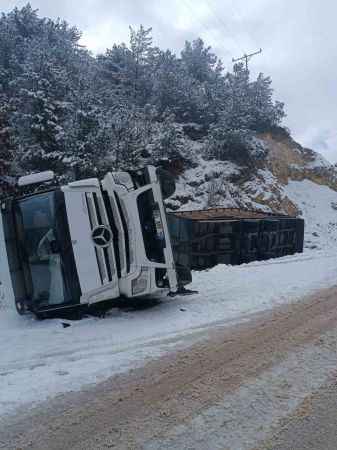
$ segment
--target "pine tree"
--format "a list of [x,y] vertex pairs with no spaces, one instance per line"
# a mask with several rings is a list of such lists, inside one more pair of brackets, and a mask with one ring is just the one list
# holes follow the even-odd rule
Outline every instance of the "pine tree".
[[148,86],[150,66],[150,60],[155,49],[152,46],[152,35],[151,37],[152,28],[145,29],[141,24],[139,29],[135,30],[131,27],[129,27],[130,31],[130,48],[132,56],[131,75],[133,95],[135,100],[141,105],[143,106],[149,93],[150,87]]
[[193,41],[192,43],[188,41],[185,42],[185,46],[181,53],[181,60],[183,64],[186,68],[189,74],[195,79],[201,83],[206,82],[212,80],[214,76],[214,72],[216,65],[217,61],[217,57],[211,52],[211,47],[205,47],[203,40],[199,38],[199,39]]
[[[134,99],[134,83],[132,83],[133,57],[131,50],[124,44],[118,45],[114,44],[111,49],[107,49],[105,53],[97,56],[96,61],[97,74],[96,85],[96,89],[101,100],[106,104],[110,101],[112,92],[114,93],[114,97],[118,96],[120,100],[127,101],[127,99]],[[116,99],[114,98],[114,102],[109,104],[112,108]]]
[[182,159],[189,156],[189,148],[186,148],[187,146],[181,126],[176,123],[174,114],[167,112],[163,117],[163,121],[158,128],[153,144],[154,150],[154,155],[156,159],[158,158],[162,160],[166,159],[170,160],[175,159]]
[[252,82],[250,86],[251,108],[251,114],[253,118],[253,122],[252,127],[258,131],[265,131],[279,124],[285,115],[284,110],[284,104],[279,102],[273,102],[273,90],[271,86],[272,82],[270,77],[264,77],[262,73],[260,73],[256,81]]
[[265,131],[279,125],[284,117],[284,104],[274,101],[270,78],[260,74],[254,81],[242,63],[235,65],[232,72],[225,73],[220,61],[201,39],[186,43],[179,58],[169,50],[163,51],[152,45],[151,28],[130,29],[130,42],[126,44],[115,44],[104,53],[95,57],[79,45],[80,32],[63,21],[43,18],[29,5],[0,16],[0,130],[3,160],[14,161],[8,166],[20,172],[52,168],[65,177],[99,174],[109,168],[133,168],[149,162],[158,163],[159,158],[189,157],[189,150],[183,129],[199,130],[192,139],[204,139],[208,157],[223,159],[229,158],[248,159],[262,154],[254,138],[257,132]]
[[14,151],[13,146],[11,140],[11,129],[9,125],[8,114],[8,104],[7,100],[4,96],[0,96],[0,176],[6,176],[11,175],[11,165],[14,159]]

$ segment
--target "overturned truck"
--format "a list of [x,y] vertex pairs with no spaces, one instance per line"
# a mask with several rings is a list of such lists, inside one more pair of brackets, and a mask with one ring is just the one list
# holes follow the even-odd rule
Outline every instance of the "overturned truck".
[[205,210],[185,211],[166,214],[163,200],[173,194],[175,187],[172,177],[166,172],[151,165],[143,169],[132,172],[108,172],[103,179],[91,178],[60,185],[55,180],[52,172],[44,172],[15,179],[13,192],[7,194],[1,199],[0,228],[0,266],[2,287],[7,297],[12,298],[19,313],[32,312],[41,317],[56,315],[103,305],[118,298],[142,298],[166,291],[169,295],[193,293],[183,287],[192,281],[190,269],[201,270],[220,264],[238,264],[278,257],[303,251],[304,221],[296,217],[233,209],[216,208]]
[[258,260],[264,260],[302,252],[304,239],[304,220],[298,217],[229,208],[211,208],[213,209],[176,212],[168,215],[168,220],[173,250],[177,262],[197,271],[212,267],[218,264],[226,264],[235,265]]
[[141,298],[164,291],[174,293],[183,291],[183,286],[191,281],[190,272],[174,262],[163,199],[171,194],[175,186],[160,169],[149,166],[136,172],[110,172],[101,180],[94,178],[77,181],[61,186],[55,183],[52,172],[44,172],[19,178],[15,184],[14,193],[1,200],[0,229],[0,249],[1,275],[6,294],[13,298],[18,312],[22,314],[30,311],[42,317],[122,297]]

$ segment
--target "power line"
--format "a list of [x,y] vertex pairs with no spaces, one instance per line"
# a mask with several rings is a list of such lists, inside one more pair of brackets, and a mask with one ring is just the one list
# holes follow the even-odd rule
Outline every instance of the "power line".
[[[193,14],[191,6],[189,2],[189,0],[183,0],[183,3],[190,13],[199,24],[203,30],[206,34],[210,34],[213,38],[215,43],[218,43],[218,39],[210,29],[206,28],[204,24],[198,19],[196,18],[195,14]],[[226,50],[222,44],[216,44],[220,47],[221,47],[224,53],[224,54],[229,53],[227,48]],[[241,51],[240,47],[238,46],[237,46],[240,50]]]
[[241,57],[234,59],[236,58],[232,58],[232,61],[233,63],[236,62],[243,60],[245,60],[246,70],[248,73],[248,62],[252,57],[262,53],[262,49],[260,47],[259,51],[250,54],[246,54],[246,53]]
[[231,0],[230,3],[229,7],[230,7],[233,13],[233,17],[235,14],[237,18],[242,25],[245,33],[251,41],[253,43],[256,41],[252,34],[248,31],[248,26],[246,25],[247,21],[243,18],[243,16],[240,11],[238,4],[234,5],[236,6],[234,8],[233,1]]
[[[246,69],[248,72],[248,62],[252,57],[262,53],[262,49],[256,52],[249,54],[244,53],[243,49],[238,43],[231,31],[225,22],[213,7],[214,5],[213,3],[211,4],[210,0],[205,0],[206,5],[211,14],[212,14],[221,26],[222,29],[225,30],[225,34],[232,38],[234,43],[241,53],[241,51],[245,54],[241,57],[236,59],[232,58],[232,62],[236,62],[241,60],[245,60]],[[206,33],[211,33],[212,34],[211,30],[205,28],[204,24],[200,20],[196,18],[190,5],[189,0],[182,0],[188,10],[191,14],[197,20],[201,27]],[[227,48],[226,50],[222,44],[221,47],[224,52],[224,54],[228,53]]]
[[225,22],[222,18],[216,11],[213,4],[211,4],[209,0],[205,0],[206,5],[207,3],[208,8],[217,21],[218,21],[223,29],[226,30],[226,34],[230,34],[229,35],[233,40],[236,46],[239,50],[239,51],[243,51],[242,47],[240,46],[234,37],[234,33],[231,32],[231,31]]
[[197,21],[203,30],[207,33],[211,32],[207,29],[206,28],[202,22],[198,19],[196,17],[193,13],[192,10],[191,6],[188,0],[183,0],[183,2],[186,8],[191,15],[192,16],[194,16],[195,21]]
[[[244,24],[244,20],[242,15],[240,12],[238,7],[234,7],[233,2],[234,1],[230,0],[226,6],[230,8],[233,18],[235,15],[237,19],[243,24]],[[217,19],[222,25],[225,28],[230,32],[229,28],[227,26],[223,20],[220,15],[217,15],[215,10],[214,14]],[[232,36],[233,40],[235,43],[240,52],[244,53],[244,51],[242,47],[238,44],[234,37],[235,36]],[[256,41],[248,31],[246,26],[245,28],[245,32],[248,36],[252,42]],[[246,62],[246,70],[248,66],[248,60],[250,56],[254,56],[256,54],[252,55],[248,55],[247,54],[248,58]],[[205,0],[209,7],[210,8],[211,8],[210,3],[211,0]],[[256,53],[257,54],[262,52],[261,48],[260,51]],[[214,6],[214,2],[212,1],[212,2]]]

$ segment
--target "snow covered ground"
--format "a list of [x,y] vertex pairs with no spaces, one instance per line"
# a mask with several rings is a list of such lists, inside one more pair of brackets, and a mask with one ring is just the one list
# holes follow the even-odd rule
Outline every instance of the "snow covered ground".
[[305,220],[305,246],[309,249],[326,249],[337,248],[337,193],[328,187],[320,185],[307,180],[301,181],[290,181],[288,185],[284,188],[286,194],[300,209]]
[[148,309],[126,311],[115,309],[104,319],[90,318],[76,322],[64,329],[60,320],[37,321],[32,318],[17,316],[13,308],[1,310],[0,323],[0,416],[15,411],[20,405],[38,402],[58,393],[79,389],[87,385],[101,381],[112,375],[143,364],[146,359],[162,354],[179,346],[189,345],[201,336],[200,331],[207,332],[207,328],[228,322],[243,320],[248,314],[270,308],[276,305],[296,300],[315,290],[335,284],[337,279],[337,255],[324,252],[309,252],[302,255],[296,255],[266,262],[256,262],[236,267],[219,266],[209,271],[194,274],[193,288],[199,289],[199,294],[183,298],[165,299]]
[[71,324],[69,328],[63,328],[61,320],[37,321],[31,317],[19,317],[10,304],[0,309],[0,417],[13,412],[23,405],[35,404],[59,393],[80,389],[103,380],[112,375],[143,364],[147,360],[179,347],[187,346],[204,337],[208,329],[215,326],[245,320],[249,314],[268,309],[280,304],[296,301],[311,292],[337,284],[337,211],[334,207],[336,193],[328,188],[307,181],[303,182],[291,182],[286,188],[287,195],[301,206],[307,225],[306,234],[307,246],[306,253],[263,262],[255,262],[240,266],[219,266],[211,270],[193,274],[193,288],[198,290],[199,294],[187,297],[166,298],[160,299],[150,307],[142,310],[113,309],[105,319],[89,318]]

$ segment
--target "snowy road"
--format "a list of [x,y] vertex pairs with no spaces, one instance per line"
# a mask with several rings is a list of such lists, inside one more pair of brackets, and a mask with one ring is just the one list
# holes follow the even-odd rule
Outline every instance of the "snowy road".
[[336,450],[337,426],[337,377],[334,377],[329,383],[317,391],[314,395],[307,397],[297,409],[282,425],[276,432],[267,439],[265,443],[255,450],[292,450],[296,449],[311,450]]
[[60,320],[38,322],[31,318],[21,318],[10,308],[0,310],[0,416],[15,412],[17,408],[40,402],[61,393],[79,390],[87,386],[101,382],[111,376],[143,365],[147,361],[178,348],[184,348],[204,338],[209,330],[245,320],[251,314],[297,300],[307,294],[335,284],[337,279],[337,255],[320,252],[313,252],[274,260],[233,267],[219,266],[207,272],[195,273],[193,287],[199,290],[199,294],[188,297],[170,299],[166,298],[143,310],[128,310],[114,309],[106,319],[90,318],[72,323],[71,327],[63,328]]
[[[4,420],[0,435],[0,447],[9,450],[19,449],[50,450],[72,449],[77,450],[101,450],[107,448],[122,450],[249,450],[269,447],[270,438],[278,434],[280,427],[294,416],[310,415],[310,399],[313,393],[336,378],[337,370],[337,287],[320,291],[296,303],[283,305],[253,315],[244,323],[205,330],[198,335],[203,338],[188,348],[164,355],[129,373],[117,375],[91,388],[61,396]],[[335,422],[335,411],[331,409],[333,416],[327,418],[326,424]]]

